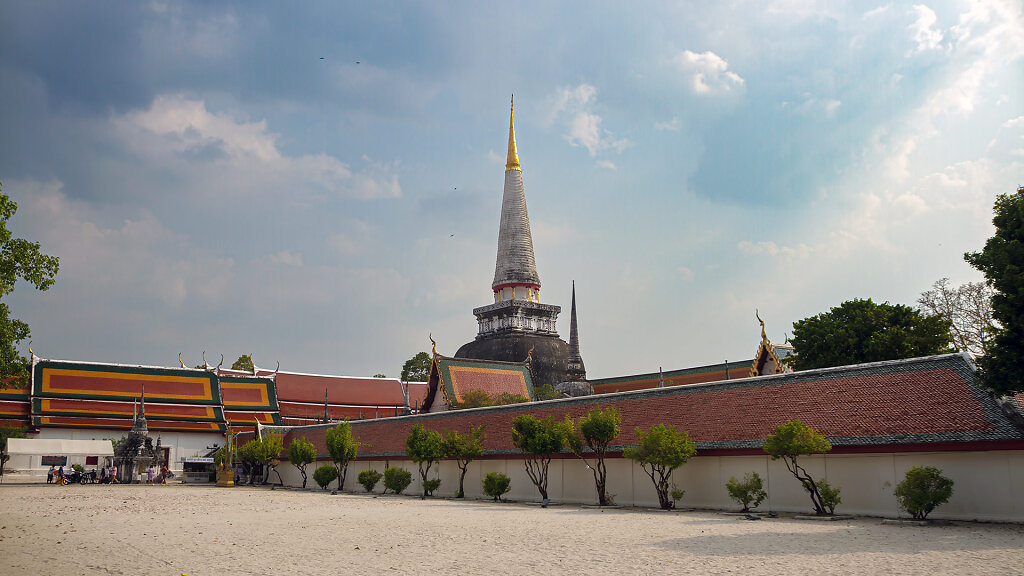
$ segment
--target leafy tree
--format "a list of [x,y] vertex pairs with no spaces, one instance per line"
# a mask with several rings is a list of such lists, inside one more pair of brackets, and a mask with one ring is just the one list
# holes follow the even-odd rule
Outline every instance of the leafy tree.
[[456,431],[445,431],[444,436],[444,448],[447,456],[455,459],[460,470],[459,485],[456,498],[464,498],[464,480],[470,462],[484,454],[483,441],[486,437],[483,431],[484,426],[480,425],[471,428],[467,434],[461,434]]
[[[284,436],[281,434],[265,434],[260,442],[257,454],[259,464],[267,466],[278,474],[279,483],[283,485],[280,473],[276,468],[279,463],[280,455],[284,448]],[[263,481],[265,484],[269,478],[269,469]]]
[[749,472],[744,474],[742,481],[738,480],[734,477],[730,477],[729,481],[725,484],[730,497],[742,506],[741,512],[749,512],[751,507],[757,508],[764,499],[767,498],[767,493],[763,488],[763,480],[757,472]]
[[[242,464],[243,470],[248,478],[248,483],[253,484],[255,480],[255,469],[259,465],[260,453],[262,446],[261,440],[255,439],[246,442],[237,448],[234,454],[236,460]],[[223,460],[223,448],[216,453]],[[221,464],[218,460],[217,465]]]
[[653,425],[646,433],[637,426],[636,431],[638,445],[624,449],[624,456],[639,463],[653,482],[659,499],[659,503],[662,509],[671,509],[679,498],[674,498],[670,491],[672,489],[670,481],[673,470],[687,462],[698,450],[686,431],[680,432],[673,426]]
[[493,399],[484,390],[470,390],[462,395],[462,400],[458,405],[459,408],[475,408],[495,405]]
[[506,474],[495,472],[488,472],[483,479],[483,490],[486,495],[493,497],[494,501],[500,501],[502,495],[506,493],[510,490],[510,479]]
[[360,472],[357,478],[359,484],[363,486],[366,492],[372,492],[374,488],[381,478],[382,474],[376,470],[370,469],[365,469]]
[[504,392],[493,398],[495,399],[493,405],[497,406],[524,403],[529,402],[529,399],[525,396],[514,394],[508,392]]
[[313,476],[314,480],[322,489],[326,490],[328,485],[336,479],[338,472],[336,468],[331,465],[325,464],[318,467],[314,472]]
[[426,352],[420,352],[404,363],[401,373],[400,379],[404,382],[424,382],[429,379],[432,357]]
[[396,494],[400,494],[411,484],[412,480],[411,472],[403,468],[395,467],[390,467],[385,470],[383,475],[385,488],[385,492],[390,489]]
[[251,355],[241,355],[234,362],[231,366],[232,371],[233,370],[249,372],[253,372],[254,368],[254,364]]
[[382,373],[381,373],[374,374],[373,378],[386,378],[388,377],[384,374]]
[[421,483],[425,492],[425,496],[429,496],[433,494],[433,492],[437,490],[441,484],[441,478],[435,478],[433,479],[427,480]]
[[428,480],[429,471],[433,464],[438,462],[446,456],[445,443],[441,433],[435,430],[428,430],[419,424],[414,424],[406,440],[406,452],[410,459],[418,465],[422,484],[424,489],[423,496],[428,496],[428,491],[425,484]]
[[[621,416],[616,408],[612,407],[607,410],[596,408],[578,420],[574,425],[573,432],[569,439],[569,447],[578,456],[583,459],[593,474],[598,495],[599,505],[604,506],[612,503],[606,492],[607,476],[605,457],[609,445],[620,433]],[[588,453],[593,455],[593,464],[588,457]],[[584,444],[590,452],[583,450]]]
[[971,282],[955,287],[949,286],[949,278],[942,278],[934,283],[932,289],[921,294],[918,303],[921,310],[929,315],[942,317],[950,323],[950,330],[953,343],[958,350],[977,356],[985,355],[998,328],[993,316],[992,299],[994,292],[991,286],[983,282]]
[[536,400],[547,400],[564,398],[564,395],[556,390],[553,385],[549,383],[546,383],[535,388],[534,393]]
[[995,393],[1006,394],[1024,391],[1024,372],[1020,368],[1024,362],[1024,185],[1014,194],[1000,194],[995,201],[993,223],[997,231],[986,243],[982,251],[965,254],[965,260],[984,274],[986,281],[994,290],[992,301],[992,315],[1000,327],[994,331],[992,340],[986,351],[986,355],[978,359],[981,381]]
[[360,443],[354,440],[349,422],[345,421],[326,431],[325,440],[327,450],[337,471],[338,489],[343,491],[349,463],[357,457]]
[[10,457],[6,452],[7,448],[7,440],[10,438],[26,438],[26,432],[23,428],[6,425],[0,425],[0,476],[3,476],[4,466]]
[[832,446],[822,434],[798,420],[793,420],[784,424],[777,426],[775,432],[769,435],[762,448],[774,460],[783,459],[787,468],[801,483],[810,496],[816,513],[825,515],[826,509],[819,486],[803,467],[798,464],[798,457],[816,454],[823,454],[831,450]]
[[543,500],[547,501],[548,470],[552,455],[562,451],[567,445],[573,429],[571,421],[567,418],[565,422],[556,421],[550,416],[540,420],[531,415],[525,414],[517,417],[513,420],[512,439],[514,446],[525,454],[524,463],[528,475],[537,488]]
[[[12,237],[12,232],[7,228],[7,224],[17,211],[17,204],[0,190],[0,299],[13,292],[18,279],[27,281],[38,290],[45,291],[53,284],[59,269],[59,258],[41,253],[39,243]],[[28,383],[30,361],[17,353],[16,344],[30,337],[31,332],[27,323],[10,317],[10,310],[7,304],[0,302],[0,377],[0,388],[15,385],[23,386]]]
[[793,336],[790,340],[795,352],[786,359],[795,370],[802,370],[933,355],[950,351],[950,325],[946,319],[936,316],[925,316],[920,311],[904,305],[876,304],[871,300],[854,299],[843,303],[827,312],[795,322],[793,326]]
[[930,512],[940,505],[947,502],[952,495],[954,484],[952,480],[942,475],[942,471],[934,467],[927,467],[915,466],[906,472],[905,479],[898,484],[894,493],[901,508],[918,520],[925,520]]
[[300,437],[292,441],[288,447],[288,457],[290,462],[298,468],[303,479],[302,488],[306,488],[307,479],[306,466],[316,461],[316,449],[313,443],[304,437]]
[[[828,482],[824,480],[817,481],[817,487],[821,497],[821,501],[822,505],[830,515],[835,513],[835,507],[842,502],[839,488],[832,488]],[[804,490],[807,490],[806,485]]]

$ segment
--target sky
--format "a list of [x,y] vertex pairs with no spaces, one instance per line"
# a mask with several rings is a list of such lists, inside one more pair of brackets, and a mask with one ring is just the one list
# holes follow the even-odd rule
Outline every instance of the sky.
[[0,2],[0,184],[20,206],[9,228],[61,259],[57,282],[43,293],[22,282],[7,299],[14,316],[31,324],[33,351],[43,358],[174,366],[180,353],[188,366],[251,353],[258,366],[313,373],[398,376],[403,362],[436,340],[438,353],[450,355],[477,333],[472,308],[491,303],[511,96],[543,302],[562,306],[559,333],[567,341],[571,285],[576,284],[580,346],[589,377],[599,378],[751,359],[760,341],[759,311],[772,341],[783,342],[795,322],[857,297],[911,305],[941,277],[958,284],[983,278],[962,260],[990,237],[993,199],[1024,184],[1024,18],[1020,1],[900,3],[843,2],[509,3],[444,2]]

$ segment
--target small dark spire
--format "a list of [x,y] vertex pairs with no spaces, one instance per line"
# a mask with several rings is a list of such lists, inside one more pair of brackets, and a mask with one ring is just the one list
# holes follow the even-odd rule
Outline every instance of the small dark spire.
[[572,291],[570,328],[569,349],[567,368],[567,381],[586,381],[586,376],[585,367],[580,352],[578,334],[576,309],[575,286],[573,280]]

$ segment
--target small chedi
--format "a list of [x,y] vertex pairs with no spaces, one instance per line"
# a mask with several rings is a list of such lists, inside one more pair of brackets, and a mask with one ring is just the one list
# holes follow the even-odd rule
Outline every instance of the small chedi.
[[118,481],[122,483],[131,483],[136,482],[139,474],[157,461],[157,455],[162,453],[161,438],[157,437],[155,444],[148,432],[148,427],[145,415],[145,389],[144,384],[142,388],[140,406],[136,411],[132,428],[122,440],[116,443],[114,450],[114,461],[118,469]]

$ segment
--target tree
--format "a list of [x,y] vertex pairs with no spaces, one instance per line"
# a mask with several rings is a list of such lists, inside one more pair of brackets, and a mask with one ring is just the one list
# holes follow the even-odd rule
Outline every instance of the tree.
[[382,373],[381,373],[374,374],[373,378],[386,378],[388,377],[384,374]]
[[405,469],[393,466],[385,469],[383,476],[385,489],[384,492],[390,489],[396,494],[400,494],[408,487],[412,480],[411,472]]
[[432,360],[431,356],[426,352],[420,352],[404,363],[401,373],[400,379],[404,382],[424,382],[429,379]]
[[[261,441],[257,439],[253,439],[246,442],[237,448],[234,454],[235,459],[242,464],[243,471],[248,478],[248,483],[253,484],[255,480],[255,470],[258,464],[261,447]],[[223,448],[216,453],[223,459]],[[218,460],[217,465],[221,464]]]
[[548,469],[553,454],[560,452],[565,448],[572,433],[572,423],[567,418],[565,422],[556,421],[550,416],[540,420],[531,415],[525,414],[517,417],[513,420],[512,439],[514,446],[525,454],[524,463],[528,475],[537,488],[544,502],[548,501]]
[[505,474],[497,472],[488,472],[483,480],[483,490],[486,495],[493,497],[494,501],[500,501],[502,495],[506,493],[510,490],[510,478]]
[[429,471],[432,465],[445,457],[445,443],[441,433],[435,430],[428,430],[419,424],[414,424],[406,440],[406,451],[409,459],[418,464],[424,498],[428,495],[427,483]]
[[982,251],[965,254],[965,260],[984,274],[986,281],[994,290],[992,301],[992,315],[1000,327],[996,329],[986,355],[978,359],[982,383],[998,394],[1007,394],[1024,391],[1024,373],[1020,368],[1024,362],[1024,185],[1014,194],[1000,194],[995,201],[993,223],[997,231],[986,243]]
[[357,456],[360,443],[353,439],[349,421],[345,421],[326,431],[325,438],[326,447],[337,471],[338,489],[343,491],[348,466]]
[[992,298],[994,290],[985,282],[971,282],[955,287],[949,286],[949,278],[943,278],[935,282],[931,290],[922,293],[918,301],[919,307],[925,314],[942,317],[950,323],[950,332],[954,346],[960,351],[969,353],[975,356],[984,356],[998,327],[993,317]]
[[628,448],[624,452],[624,456],[639,463],[653,482],[659,499],[659,503],[662,509],[672,509],[677,498],[673,498],[670,479],[674,469],[686,463],[697,451],[695,443],[690,439],[688,432],[684,431],[680,432],[673,426],[653,425],[646,433],[637,426],[636,431],[638,445]]
[[467,473],[469,463],[484,454],[483,441],[486,437],[483,431],[485,426],[479,425],[471,428],[467,434],[461,434],[456,431],[445,431],[444,436],[444,446],[446,455],[455,459],[460,470],[459,485],[455,498],[464,498],[464,479]]
[[948,320],[937,316],[925,316],[919,311],[905,305],[876,304],[871,300],[854,299],[843,303],[827,312],[795,322],[793,326],[793,336],[790,340],[795,352],[786,359],[794,370],[801,370],[934,355],[950,351],[950,328]]
[[[38,290],[45,291],[53,284],[59,269],[59,258],[41,253],[39,243],[12,237],[12,232],[7,228],[7,224],[17,211],[17,204],[0,190],[0,299],[13,292],[18,279],[27,281]],[[12,385],[24,386],[28,383],[30,361],[19,354],[16,348],[18,343],[30,337],[31,332],[27,323],[10,317],[10,310],[7,304],[0,302],[0,376],[4,377],[0,382],[0,388]]]
[[[775,432],[769,435],[763,446],[763,450],[770,455],[772,460],[783,459],[787,468],[801,483],[810,496],[816,513],[822,515],[826,514],[826,508],[819,486],[803,467],[798,464],[797,457],[816,454],[823,454],[831,450],[832,446],[822,434],[798,420],[793,420],[784,424],[777,426]],[[837,495],[839,490],[834,490]]]
[[934,467],[927,467],[915,466],[906,472],[905,479],[898,484],[894,493],[901,508],[918,520],[925,520],[930,512],[939,505],[948,502],[953,492],[953,481],[942,475],[942,471]]
[[458,408],[473,408],[514,404],[530,402],[528,398],[507,392],[503,392],[495,397],[482,390],[477,389],[468,391],[462,395],[462,401],[458,403]]
[[358,474],[357,479],[358,483],[362,485],[367,493],[372,492],[374,488],[383,475],[379,472],[372,469],[364,469]]
[[306,488],[307,479],[306,466],[316,460],[316,449],[313,443],[304,437],[300,437],[292,441],[288,447],[288,457],[290,462],[298,468],[303,479],[302,488]]
[[549,383],[546,383],[535,388],[534,395],[536,400],[548,400],[565,398],[566,396],[555,389],[553,385]]
[[[569,447],[576,455],[583,459],[593,474],[598,495],[599,505],[604,506],[612,503],[606,492],[607,476],[605,457],[609,445],[620,433],[621,416],[616,408],[612,407],[607,410],[596,408],[581,418],[574,424],[573,433],[570,437]],[[593,464],[589,459],[583,449],[584,444],[593,456]]]
[[313,476],[314,480],[322,489],[326,490],[328,485],[337,478],[338,471],[333,465],[324,464],[315,469]]
[[6,425],[0,425],[0,476],[3,476],[5,463],[9,460],[10,456],[6,453],[7,447],[7,440],[10,438],[26,438],[26,432],[23,428]]
[[254,364],[251,355],[240,355],[231,366],[232,371],[233,370],[249,372],[254,372]]
[[[284,438],[283,434],[265,434],[260,442],[257,454],[259,464],[266,465],[271,469],[278,474],[279,483],[284,485],[279,472],[275,469],[279,463],[280,455],[284,448]],[[263,481],[265,484],[269,479],[269,469]]]
[[746,472],[742,481],[736,479],[733,475],[726,484],[727,490],[731,498],[742,506],[741,512],[749,512],[751,507],[757,508],[762,501],[767,497],[767,493],[763,488],[763,480],[757,472]]

